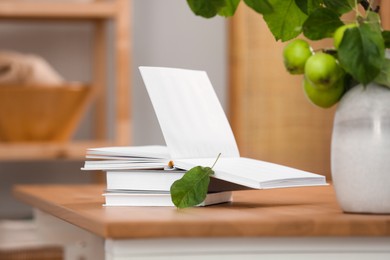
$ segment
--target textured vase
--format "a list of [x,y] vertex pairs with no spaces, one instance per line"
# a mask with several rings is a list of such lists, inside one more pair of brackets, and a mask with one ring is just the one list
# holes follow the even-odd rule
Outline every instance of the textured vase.
[[332,138],[331,159],[332,178],[338,201],[344,212],[367,213],[390,213],[390,89],[385,87],[374,84],[370,84],[365,87],[361,85],[354,87],[345,94],[340,102],[335,115]]

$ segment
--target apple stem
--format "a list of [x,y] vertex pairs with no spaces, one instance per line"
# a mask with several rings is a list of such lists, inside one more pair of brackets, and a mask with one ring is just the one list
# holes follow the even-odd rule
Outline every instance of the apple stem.
[[335,56],[337,55],[337,50],[333,49],[323,49],[322,51],[325,53]]
[[337,54],[337,50],[333,49],[328,49],[322,48],[320,49],[315,49],[314,51],[315,53],[320,52],[326,53],[332,55],[332,56],[336,56]]

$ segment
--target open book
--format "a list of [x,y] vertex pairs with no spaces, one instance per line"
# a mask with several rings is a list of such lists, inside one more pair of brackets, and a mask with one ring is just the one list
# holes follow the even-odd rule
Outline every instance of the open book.
[[131,171],[140,170],[162,170],[167,167],[171,159],[168,150],[166,146],[152,145],[148,146],[133,146],[125,147],[121,146],[111,147],[91,148],[87,149],[86,159],[83,170],[102,170],[106,171],[113,170],[133,170]]
[[213,177],[225,181],[257,189],[302,186],[325,185],[326,181],[324,176],[303,171],[280,165],[252,159],[240,157],[239,151],[231,128],[207,75],[204,71],[154,67],[140,67],[140,71],[155,111],[168,148],[170,157],[176,168],[187,170],[198,165],[211,167],[220,152],[221,157],[213,168],[215,173]]
[[[263,161],[240,157],[237,145],[227,119],[206,73],[202,71],[166,68],[148,67],[141,67],[140,70],[160,124],[167,146],[145,146],[92,148],[87,150],[87,158],[91,161],[86,161],[83,170],[107,170],[107,181],[111,183],[110,189],[114,189],[147,190],[163,190],[168,191],[171,184],[181,173],[174,175],[163,174],[163,170],[167,168],[169,162],[173,161],[176,170],[188,170],[196,166],[212,166],[217,157],[221,152],[221,156],[213,169],[215,173],[211,182],[214,191],[238,190],[248,188],[259,189],[304,186],[326,185],[325,176],[315,174],[284,166]],[[160,182],[150,181],[161,178],[165,181]]]

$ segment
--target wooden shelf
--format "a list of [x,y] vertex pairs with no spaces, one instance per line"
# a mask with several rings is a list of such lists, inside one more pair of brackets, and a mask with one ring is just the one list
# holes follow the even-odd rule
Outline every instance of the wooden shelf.
[[32,143],[1,143],[0,148],[0,161],[19,161],[42,160],[53,160],[57,159],[78,160],[84,160],[85,158],[86,149],[93,147],[112,146],[117,144],[106,141],[73,141],[75,142],[63,143],[46,143],[42,142]]
[[58,2],[54,3],[46,2],[26,2],[15,0],[4,0],[0,2],[0,19],[105,19],[114,17],[116,15],[118,8],[116,1],[96,1],[84,3],[70,2]]
[[[129,40],[130,30],[130,16],[131,0],[93,0],[89,2],[61,1],[52,2],[46,1],[0,0],[0,20],[8,20],[27,21],[32,19],[37,20],[65,20],[70,22],[76,20],[87,20],[93,22],[94,28],[92,56],[93,56],[91,86],[93,90],[93,105],[95,110],[94,127],[93,125],[95,139],[83,141],[72,141],[61,143],[38,142],[34,143],[12,143],[0,142],[0,161],[48,160],[57,159],[85,159],[85,149],[92,147],[115,145],[130,145],[131,125],[129,102],[130,96],[130,54],[131,45]],[[110,19],[114,21],[112,47],[115,63],[115,70],[114,74],[115,82],[113,89],[116,100],[114,110],[114,136],[112,140],[108,139],[108,125],[106,111],[107,106],[105,81],[107,81],[107,52],[108,48],[107,39],[107,23]]]

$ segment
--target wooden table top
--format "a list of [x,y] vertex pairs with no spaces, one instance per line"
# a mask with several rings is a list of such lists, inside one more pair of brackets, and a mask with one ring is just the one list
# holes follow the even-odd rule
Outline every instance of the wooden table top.
[[14,195],[20,200],[32,206],[66,221],[106,238],[148,238],[171,237],[257,237],[266,236],[277,237],[296,236],[300,237],[307,236],[390,236],[390,215],[348,214],[343,213],[337,204],[332,186],[243,191],[235,192],[233,196],[235,202],[200,208],[191,208],[179,210],[173,207],[103,207],[104,199],[101,195],[105,186],[93,185],[21,185],[14,188]]

